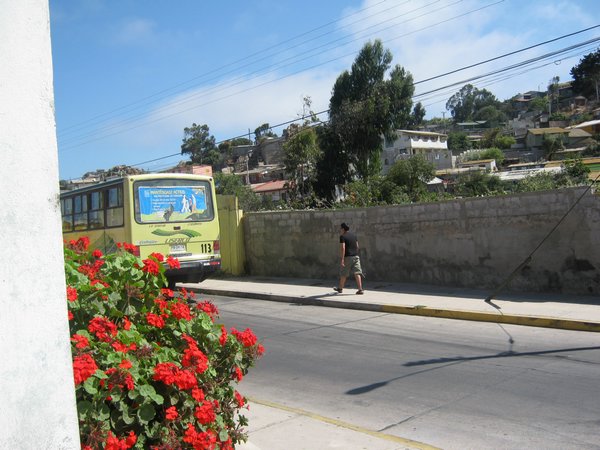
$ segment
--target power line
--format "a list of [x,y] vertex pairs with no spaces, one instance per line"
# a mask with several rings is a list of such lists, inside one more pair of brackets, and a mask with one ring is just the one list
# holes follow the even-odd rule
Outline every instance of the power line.
[[[249,66],[263,60],[276,55],[277,53],[269,55],[258,60],[253,60],[252,64],[246,61],[256,56],[264,55],[264,53],[282,46],[299,38],[305,36],[339,22],[344,21],[351,17],[373,8],[387,1],[383,0],[375,4],[357,11],[347,16],[327,23],[295,36],[282,41],[272,46],[246,56],[231,63],[226,64],[217,68],[165,89],[128,104],[98,115],[73,125],[63,128],[60,133],[61,134],[75,128],[81,128],[81,126],[100,118],[128,108],[165,93],[173,91],[180,87],[187,85],[208,75],[222,70],[240,63],[245,64],[233,70]],[[410,0],[406,1],[366,17],[373,17],[408,3]],[[315,37],[296,45],[293,48],[315,39]],[[317,38],[333,33],[333,31],[316,36]],[[358,21],[344,25],[342,28],[352,25],[358,22]],[[230,71],[220,76],[225,75],[232,72]],[[145,103],[142,106],[149,104]]]
[[[193,106],[145,123],[142,126],[194,109],[243,93],[300,73],[356,54],[355,50],[351,53],[347,54],[329,60],[269,81],[213,100],[202,104]],[[463,17],[467,15],[495,5],[505,0],[498,1],[453,17],[395,37],[393,40],[426,30],[443,23]],[[119,123],[108,126],[73,139],[83,139],[87,137],[91,137],[103,131],[108,131],[138,121],[144,120],[146,116],[140,116],[127,119]],[[67,150],[117,134],[134,129],[140,126],[133,126],[133,127],[103,136],[79,143],[68,144],[61,147],[61,151]],[[216,93],[251,80],[245,80],[243,75],[237,78],[237,80],[242,80],[235,83],[229,83],[220,89],[209,91],[208,93]],[[274,72],[274,71],[311,58],[316,55],[311,55],[307,57],[290,63],[276,66],[262,75]],[[190,95],[183,99],[170,105],[181,105],[192,101],[196,98],[207,93],[201,93]],[[365,37],[358,37],[329,49],[327,51],[344,46],[364,38]],[[461,2],[463,0],[458,0],[434,11],[436,12]],[[431,14],[431,11],[404,21],[403,23]],[[337,39],[310,51],[318,50],[318,49],[342,39]],[[376,32],[381,32],[398,25],[398,23],[392,26],[377,30]],[[420,7],[403,14],[404,15],[414,12],[425,7]],[[250,75],[260,73],[263,69],[259,69],[249,74]],[[300,55],[308,53],[304,52],[287,59],[288,60],[293,59]],[[434,2],[424,6],[426,7],[438,2],[440,0]],[[372,26],[361,31],[374,27]]]

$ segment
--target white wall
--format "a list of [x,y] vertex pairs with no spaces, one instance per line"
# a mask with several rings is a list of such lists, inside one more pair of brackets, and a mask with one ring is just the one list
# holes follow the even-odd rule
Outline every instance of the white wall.
[[0,449],[80,449],[75,401],[68,326],[60,223],[57,148],[56,144],[48,0],[0,0],[0,184],[2,191],[0,198],[0,246],[2,253],[0,274]]

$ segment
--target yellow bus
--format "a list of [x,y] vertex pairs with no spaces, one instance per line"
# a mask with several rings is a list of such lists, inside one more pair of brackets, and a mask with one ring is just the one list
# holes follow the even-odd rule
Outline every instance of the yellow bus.
[[137,245],[138,256],[144,259],[154,252],[177,258],[182,268],[173,270],[166,267],[166,274],[171,287],[178,282],[200,282],[221,268],[219,225],[214,182],[210,175],[168,174],[153,174],[129,175],[61,193],[61,205],[63,236],[66,241],[84,236],[89,237],[91,247],[101,249],[105,254],[116,251],[118,243],[125,242]]

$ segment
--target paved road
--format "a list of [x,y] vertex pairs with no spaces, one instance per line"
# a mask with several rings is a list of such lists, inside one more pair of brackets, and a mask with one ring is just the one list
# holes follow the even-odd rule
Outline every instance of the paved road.
[[211,297],[220,309],[222,322],[228,327],[251,327],[264,342],[267,353],[241,384],[240,392],[260,400],[276,402],[363,427],[449,449],[505,449],[528,448],[551,449],[600,449],[600,391],[598,384],[600,369],[600,336],[596,333],[546,329],[336,309],[243,299]]

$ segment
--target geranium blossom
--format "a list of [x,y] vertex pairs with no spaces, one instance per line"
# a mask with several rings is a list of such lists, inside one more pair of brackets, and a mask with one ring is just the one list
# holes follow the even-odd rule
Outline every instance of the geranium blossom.
[[212,403],[207,401],[203,401],[203,403],[195,408],[194,415],[202,425],[206,425],[215,421],[216,417],[215,411],[214,411]]
[[158,275],[160,272],[160,266],[158,262],[156,260],[152,259],[144,259],[143,262],[144,266],[142,268],[143,271],[153,275]]
[[76,386],[82,383],[95,373],[99,369],[95,361],[91,355],[87,354],[83,354],[74,358],[73,363],[74,377]]
[[157,381],[162,381],[164,384],[169,385],[173,384],[175,380],[175,376],[179,370],[177,366],[172,363],[169,362],[165,363],[161,363],[157,364],[154,368],[154,372],[153,379]]
[[109,342],[117,333],[117,329],[116,325],[109,320],[103,317],[95,317],[89,321],[88,329],[91,333],[95,334],[98,339],[105,342]]
[[71,341],[76,343],[75,347],[79,349],[83,349],[89,346],[89,340],[84,336],[79,334],[75,334],[71,337]]
[[224,325],[221,325],[221,335],[219,339],[219,342],[221,346],[224,346],[226,343],[228,335],[226,329]]
[[164,260],[164,255],[160,253],[156,252],[154,252],[149,255],[149,256],[155,259],[159,262],[163,262]]
[[146,317],[147,323],[158,328],[163,328],[165,324],[164,318],[160,316],[153,313],[147,313]]
[[184,435],[183,441],[187,443],[191,444],[194,450],[210,450],[214,449],[217,443],[217,439],[214,433],[210,430],[206,432],[198,432],[192,424],[188,424],[188,427]]
[[168,256],[167,261],[168,266],[172,269],[178,269],[181,267],[178,259],[171,256]]
[[167,408],[165,412],[165,418],[168,420],[172,421],[176,419],[177,419],[178,415],[179,415],[177,410],[175,406],[170,406],[172,407]]
[[257,342],[257,338],[251,329],[247,328],[244,332],[240,332],[232,327],[231,332],[238,340],[241,343],[246,347],[254,346]]
[[111,343],[112,346],[116,351],[126,353],[137,349],[136,343],[132,343],[128,345],[126,345],[118,341],[115,341]]
[[95,249],[92,254],[95,258],[101,258],[103,255],[102,251],[99,249]]
[[169,304],[169,308],[173,316],[178,319],[192,320],[192,316],[188,305],[180,302],[173,302]]
[[130,448],[134,446],[137,441],[137,437],[133,431],[130,431],[129,435],[125,439],[120,440],[109,431],[108,434],[105,446],[105,450],[125,450]]
[[206,301],[198,303],[196,307],[200,310],[206,313],[212,318],[213,318],[219,315],[217,307],[211,302],[209,301]]
[[78,298],[78,294],[76,289],[70,286],[67,286],[66,291],[67,289],[67,299],[71,302],[76,301]]

